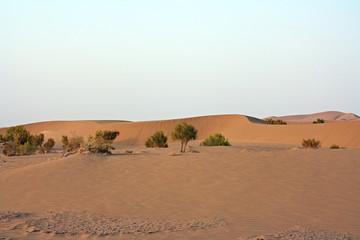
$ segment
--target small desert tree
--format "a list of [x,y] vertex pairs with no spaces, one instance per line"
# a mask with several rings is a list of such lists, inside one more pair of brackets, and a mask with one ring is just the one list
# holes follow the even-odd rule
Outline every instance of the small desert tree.
[[163,131],[158,131],[156,132],[146,140],[145,145],[146,147],[151,148],[156,148],[154,147],[163,148],[167,148],[168,146],[167,142],[167,138],[164,134]]
[[96,132],[95,136],[89,136],[88,141],[88,150],[94,153],[102,153],[111,154],[111,150],[114,150],[115,148],[111,146],[116,137],[119,135],[119,131],[104,131],[100,130]]
[[45,144],[44,143],[44,147],[46,151],[46,152],[50,152],[53,148],[55,144],[55,140],[53,138],[49,138]]
[[197,129],[195,129],[192,125],[185,123],[181,124],[178,124],[175,128],[171,135],[173,140],[180,140],[181,142],[181,147],[180,152],[185,152],[186,148],[187,145],[190,140],[195,140],[197,136]]
[[0,144],[4,143],[5,141],[5,140],[2,134],[0,134]]
[[200,144],[203,146],[231,146],[231,145],[227,138],[226,140],[225,137],[221,134],[217,134],[211,135]]

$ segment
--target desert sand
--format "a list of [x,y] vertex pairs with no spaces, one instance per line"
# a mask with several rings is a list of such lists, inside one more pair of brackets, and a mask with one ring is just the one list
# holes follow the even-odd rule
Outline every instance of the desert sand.
[[[34,134],[44,133],[46,138],[53,137],[58,143],[63,134],[87,136],[99,129],[118,130],[120,135],[115,143],[114,155],[107,156],[80,154],[62,158],[60,149],[51,154],[16,157],[0,157],[0,239],[360,239],[360,121],[336,121],[323,124],[300,124],[279,126],[269,125],[258,119],[240,115],[221,115],[175,120],[140,122],[102,121],[58,121],[29,124],[25,127]],[[157,130],[163,130],[167,136],[178,122],[193,124],[198,130],[198,140],[190,142],[191,151],[178,155],[179,143],[170,141],[169,149],[148,149],[143,146],[145,139]],[[232,143],[232,147],[199,147],[200,140],[215,132],[223,133]],[[322,141],[324,148],[316,150],[300,149],[302,139],[313,137]],[[327,147],[332,144],[339,144],[343,149],[331,150]]]
[[283,121],[292,122],[312,122],[319,118],[320,119],[322,119],[326,121],[360,121],[360,117],[355,114],[351,113],[345,113],[337,111],[325,111],[327,112],[323,112],[311,114],[294,115],[284,116],[273,116],[268,118],[277,119],[282,119]]

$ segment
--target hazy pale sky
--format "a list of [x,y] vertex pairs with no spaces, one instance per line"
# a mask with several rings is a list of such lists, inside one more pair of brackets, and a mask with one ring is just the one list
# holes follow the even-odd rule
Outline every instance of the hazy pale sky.
[[91,119],[148,120],[176,118],[203,115],[232,113],[263,117],[278,115],[309,113],[331,110],[360,114],[360,0],[272,0],[233,0],[165,0],[161,1],[119,0],[64,0],[60,1],[36,0],[0,0],[0,69],[1,103],[0,126],[7,126],[24,123],[53,120]]

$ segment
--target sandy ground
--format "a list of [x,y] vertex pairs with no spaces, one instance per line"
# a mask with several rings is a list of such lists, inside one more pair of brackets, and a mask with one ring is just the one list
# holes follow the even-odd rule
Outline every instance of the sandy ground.
[[[86,155],[78,155],[60,159],[60,153],[22,157],[0,158],[0,239],[195,239],[360,239],[360,149],[321,150],[308,150],[300,149],[295,145],[235,142],[232,147],[199,147],[198,142],[192,142],[195,151],[179,156],[173,156],[178,149],[178,144],[171,143],[169,149],[147,149],[143,147],[118,145],[114,155],[108,156]],[[124,151],[133,150],[131,154]]]

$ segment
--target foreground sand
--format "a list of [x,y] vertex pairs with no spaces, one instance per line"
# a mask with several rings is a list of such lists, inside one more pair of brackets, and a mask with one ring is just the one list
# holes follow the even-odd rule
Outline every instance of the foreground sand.
[[[146,149],[142,147],[122,146],[111,156],[81,155],[60,159],[60,153],[24,157],[0,158],[0,210],[4,216],[0,220],[0,237],[15,239],[118,239],[120,235],[122,239],[242,239],[294,229],[286,233],[265,237],[263,239],[359,239],[360,235],[360,169],[360,149],[320,150],[303,150],[290,145],[258,144],[235,143],[233,147],[195,147],[195,152],[189,152],[181,156],[172,156],[177,149],[178,145],[171,144],[169,149]],[[354,238],[339,237],[321,230],[342,234],[347,233]],[[89,224],[98,232],[85,231]],[[4,211],[23,212],[18,214]],[[132,154],[124,152],[132,149]],[[192,146],[199,146],[195,141]]]

